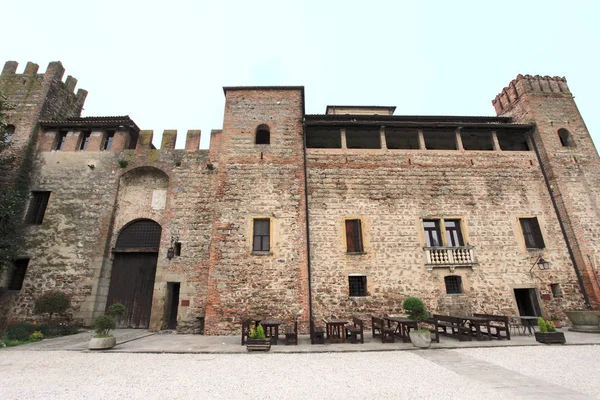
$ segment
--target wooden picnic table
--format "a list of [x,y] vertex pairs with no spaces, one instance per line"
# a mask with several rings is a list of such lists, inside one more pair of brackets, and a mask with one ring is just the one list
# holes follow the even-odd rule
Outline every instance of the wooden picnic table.
[[345,326],[348,321],[346,320],[333,318],[329,319],[322,319],[326,325],[326,335],[330,342],[331,343],[339,343],[337,342],[345,343]]
[[[475,329],[474,333],[478,341],[485,340],[491,340],[492,336],[490,327],[490,323],[491,319],[489,317],[477,316],[457,316],[457,318],[461,319],[461,324],[464,326],[469,326]],[[486,327],[485,332],[480,328]]]
[[411,329],[417,329],[418,326],[416,321],[403,317],[385,317],[384,315],[383,319],[387,322],[388,327],[393,328],[395,335],[402,339],[403,342],[410,342],[409,334]]
[[260,321],[260,323],[263,327],[265,331],[265,336],[270,339],[272,345],[277,345],[279,333],[279,327],[282,323],[280,319],[268,318]]

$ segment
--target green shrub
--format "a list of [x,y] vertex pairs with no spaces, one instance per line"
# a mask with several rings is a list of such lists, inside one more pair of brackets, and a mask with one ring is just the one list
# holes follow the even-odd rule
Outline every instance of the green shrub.
[[78,327],[65,322],[61,323],[56,323],[52,322],[47,324],[41,324],[37,326],[37,329],[42,332],[45,337],[65,336],[67,335],[76,334],[80,332]]
[[100,338],[105,337],[110,337],[109,333],[111,329],[115,329],[116,325],[113,317],[108,315],[103,315],[96,318],[94,322],[94,328],[96,332],[95,336]]
[[40,331],[34,331],[29,337],[29,341],[34,342],[38,341],[43,339],[44,337],[43,333]]
[[6,339],[10,340],[25,341],[29,340],[29,336],[35,331],[35,325],[25,322],[16,322],[8,325],[5,331],[4,336]]
[[427,319],[429,317],[428,313],[425,308],[424,304],[419,298],[413,297],[407,297],[403,302],[402,306],[408,315],[409,319],[418,321]]
[[62,314],[71,307],[70,298],[65,294],[61,292],[55,291],[50,291],[52,292],[47,292],[40,296],[35,302],[35,308],[34,310],[35,314],[49,314],[49,319],[51,320],[53,314]]
[[114,303],[116,304],[111,305],[108,310],[106,314],[111,316],[114,317],[119,317],[125,314],[126,309],[124,305],[120,303]]
[[545,320],[541,317],[539,317],[537,321],[540,332],[544,333],[548,332],[548,326]]
[[252,328],[250,329],[249,336],[250,339],[258,339],[263,340],[266,338],[263,326],[259,323],[256,329]]
[[548,327],[548,332],[556,332],[556,328],[554,324],[554,322],[550,321],[546,321],[547,329]]

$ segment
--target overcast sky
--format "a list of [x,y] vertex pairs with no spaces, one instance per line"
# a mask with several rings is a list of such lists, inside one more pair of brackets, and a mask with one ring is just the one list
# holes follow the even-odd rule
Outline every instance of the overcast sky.
[[50,61],[61,60],[68,74],[78,79],[78,86],[89,91],[83,116],[129,115],[141,129],[153,129],[157,148],[164,129],[177,129],[179,134],[177,147],[182,149],[187,129],[202,129],[202,147],[207,148],[211,129],[221,129],[224,106],[223,86],[250,85],[305,85],[306,113],[324,113],[326,105],[396,105],[396,115],[495,115],[491,100],[518,74],[565,76],[595,143],[600,146],[600,115],[594,95],[600,92],[600,1],[429,1],[427,5],[417,1],[286,1],[130,1],[0,0],[3,38],[0,48],[0,61],[14,60],[20,63],[18,72],[22,72],[27,61],[38,63],[42,73]]

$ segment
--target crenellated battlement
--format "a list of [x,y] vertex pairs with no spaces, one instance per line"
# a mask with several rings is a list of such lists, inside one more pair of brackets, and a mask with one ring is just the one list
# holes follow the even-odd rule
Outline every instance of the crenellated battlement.
[[509,86],[504,88],[500,94],[498,94],[492,102],[498,115],[506,111],[515,102],[522,96],[527,93],[541,93],[571,95],[565,77],[555,77],[535,75],[536,76],[519,74],[514,80],[510,82]]

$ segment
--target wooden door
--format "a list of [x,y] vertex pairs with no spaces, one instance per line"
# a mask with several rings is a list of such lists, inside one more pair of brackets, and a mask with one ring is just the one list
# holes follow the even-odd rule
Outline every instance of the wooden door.
[[126,309],[125,315],[117,320],[117,328],[148,328],[149,326],[158,253],[154,252],[119,252],[114,254],[113,266],[107,303],[107,307],[115,303],[122,303]]

